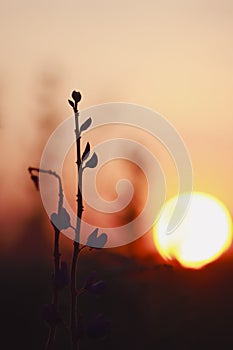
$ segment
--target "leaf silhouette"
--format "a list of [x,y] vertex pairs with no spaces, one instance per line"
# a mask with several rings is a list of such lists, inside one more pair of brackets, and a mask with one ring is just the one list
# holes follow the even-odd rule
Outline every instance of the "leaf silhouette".
[[89,292],[96,295],[99,295],[105,290],[106,286],[105,282],[101,280],[97,281],[91,285],[89,287],[87,290]]
[[68,102],[73,109],[74,107],[74,102],[70,100],[68,100]]
[[85,166],[85,167],[90,168],[94,168],[96,167],[98,163],[98,159],[96,153],[94,152],[92,156],[87,162]]
[[[96,271],[92,271],[87,277],[83,286],[84,289],[89,292],[96,295],[101,294],[101,293],[106,287],[106,286],[105,282],[101,280],[97,280],[96,277]],[[98,232],[98,229],[97,230]]]
[[92,122],[92,120],[93,119],[89,118],[81,125],[80,130],[80,132],[82,132],[88,129],[90,126]]
[[35,175],[31,174],[31,179],[33,182],[36,188],[36,190],[39,190],[39,179],[37,175]]
[[[96,282],[96,271],[91,271],[88,275],[83,286],[84,289],[88,289],[92,284]],[[98,228],[97,228],[93,231],[96,231],[96,229],[98,233]]]
[[52,222],[60,231],[65,229],[69,228],[71,224],[70,221],[70,216],[66,210],[65,208],[61,208],[59,214],[53,213],[51,216],[51,220]]
[[107,241],[107,234],[105,233],[103,233],[98,236],[97,237],[99,229],[97,227],[89,236],[87,240],[86,245],[91,247],[98,248],[103,248],[105,245]]
[[88,141],[85,148],[85,149],[82,156],[82,161],[83,161],[89,156],[90,152],[90,145]]

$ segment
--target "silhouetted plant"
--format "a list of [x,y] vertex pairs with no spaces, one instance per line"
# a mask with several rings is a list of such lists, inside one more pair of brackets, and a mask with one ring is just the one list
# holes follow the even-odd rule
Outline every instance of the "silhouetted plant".
[[[57,173],[50,170],[46,170],[33,167],[29,167],[28,170],[34,183],[37,190],[39,190],[39,180],[38,175],[34,174],[39,172],[53,176],[58,179],[59,185],[59,195],[58,208],[57,213],[53,213],[51,216],[51,223],[54,229],[54,267],[53,290],[52,303],[49,305],[45,305],[43,311],[43,318],[48,324],[50,328],[49,334],[46,346],[46,350],[53,349],[54,345],[55,338],[57,325],[59,321],[58,303],[59,293],[62,283],[65,287],[65,281],[67,286],[69,284],[68,277],[68,271],[66,263],[63,261],[60,267],[60,257],[59,246],[60,230],[64,229],[70,226],[70,224],[66,227],[66,225],[55,225],[56,221],[60,218],[64,218],[68,214],[63,206],[63,193],[62,182],[60,177]],[[66,224],[67,220],[59,220]],[[63,274],[66,273],[66,276]]]
[[[83,173],[86,168],[95,168],[98,163],[98,158],[95,152],[91,154],[91,148],[88,141],[82,153],[81,148],[81,134],[89,128],[92,122],[92,118],[88,118],[84,123],[80,125],[78,107],[81,97],[80,92],[72,91],[72,100],[67,100],[73,109],[75,119],[75,123],[77,166],[77,208],[76,227],[71,226],[69,214],[63,206],[63,191],[61,178],[55,171],[31,167],[28,168],[29,172],[37,190],[39,189],[39,179],[38,174],[42,173],[53,176],[58,180],[59,186],[59,193],[58,208],[57,212],[52,214],[50,220],[54,230],[54,263],[53,286],[53,294],[51,304],[44,305],[43,312],[43,317],[49,326],[49,333],[46,346],[46,350],[54,349],[55,339],[57,326],[60,322],[65,325],[59,312],[59,291],[69,285],[70,287],[70,320],[71,350],[78,350],[79,340],[86,335],[94,339],[101,338],[107,334],[109,328],[109,324],[101,313],[95,316],[90,321],[85,323],[83,316],[78,317],[77,298],[85,292],[98,295],[105,289],[105,282],[96,279],[96,274],[93,272],[88,276],[82,288],[77,289],[77,283],[76,279],[78,258],[81,251],[87,247],[103,248],[107,241],[107,235],[104,233],[98,235],[99,229],[97,228],[89,235],[86,244],[81,244],[80,239],[82,216],[84,210],[82,192],[82,187]],[[75,237],[73,243],[73,250],[70,275],[68,273],[68,267],[65,261],[60,262],[59,239],[61,231],[71,227],[75,232]]]

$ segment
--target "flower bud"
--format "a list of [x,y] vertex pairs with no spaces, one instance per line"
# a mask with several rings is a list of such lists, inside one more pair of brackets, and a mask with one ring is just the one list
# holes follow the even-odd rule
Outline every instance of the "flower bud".
[[73,99],[76,103],[80,102],[81,98],[81,93],[74,90],[72,93],[72,97]]

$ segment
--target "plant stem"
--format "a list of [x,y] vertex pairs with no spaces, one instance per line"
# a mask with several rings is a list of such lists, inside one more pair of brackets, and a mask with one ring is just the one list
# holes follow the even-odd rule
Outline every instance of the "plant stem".
[[76,285],[76,270],[78,257],[79,251],[79,243],[78,243],[74,241],[74,245],[72,262],[71,273],[71,338],[72,350],[76,350],[78,345],[77,338],[77,311],[77,306]]
[[[59,242],[60,234],[60,230],[52,223],[54,230],[54,254],[53,252],[54,260],[54,282],[53,286],[52,305],[54,305],[54,311],[57,316],[58,314],[58,300],[59,296],[58,283],[58,278],[60,263]],[[63,206],[63,191],[61,177],[55,172],[50,170],[46,170],[34,167],[29,167],[28,171],[31,175],[34,172],[42,173],[46,174],[51,175],[57,178],[59,183],[59,191],[58,212],[58,216]],[[48,337],[47,342],[45,348],[47,350],[53,350],[55,341],[56,331],[57,325],[55,320],[54,323],[50,325],[50,328]]]
[[71,334],[72,350],[77,350],[78,348],[77,328],[78,324],[77,296],[76,289],[76,277],[77,263],[80,250],[80,245],[79,243],[80,239],[81,221],[83,209],[82,186],[82,175],[81,152],[81,137],[79,127],[79,115],[77,107],[77,103],[76,102],[74,107],[75,119],[75,128],[76,140],[77,162],[76,160],[77,168],[77,189],[78,187],[77,196],[77,217],[75,233],[75,239],[73,245],[73,254],[71,272]]

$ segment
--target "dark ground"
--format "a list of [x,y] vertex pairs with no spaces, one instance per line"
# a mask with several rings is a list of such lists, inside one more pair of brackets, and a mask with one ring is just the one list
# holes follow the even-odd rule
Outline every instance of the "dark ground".
[[[105,281],[108,286],[101,297],[86,295],[80,297],[80,308],[82,313],[87,316],[100,312],[105,313],[111,324],[111,330],[109,336],[102,340],[96,341],[84,339],[81,344],[80,350],[93,349],[109,350],[128,349],[177,349],[181,350],[194,349],[233,349],[233,266],[229,261],[222,259],[198,271],[170,267],[165,265],[158,266],[155,262],[144,261],[138,262],[133,259],[129,259],[104,249],[84,256],[81,263],[82,267],[79,271],[79,278],[83,281],[86,275],[93,269],[97,271],[97,276]],[[48,259],[38,259],[38,255],[34,259],[26,260],[6,257],[1,259],[0,271],[1,291],[1,348],[6,350],[17,349],[40,350],[44,348],[48,329],[41,317],[41,309],[42,305],[49,302],[51,294],[51,282],[52,261]],[[67,349],[68,335],[61,327],[57,341],[56,350]],[[62,293],[61,304],[64,315],[68,314],[67,297],[68,290]]]

